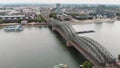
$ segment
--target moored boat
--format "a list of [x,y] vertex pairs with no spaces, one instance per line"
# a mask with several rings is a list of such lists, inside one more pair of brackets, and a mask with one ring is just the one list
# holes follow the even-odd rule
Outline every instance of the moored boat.
[[17,25],[15,29],[15,31],[23,31],[23,26],[19,25]]
[[95,24],[102,24],[104,22],[95,22]]
[[110,21],[107,21],[107,23],[114,23],[116,21],[112,20],[108,20]]
[[23,31],[23,27],[21,25],[17,25],[15,26],[8,26],[4,28],[4,31]]

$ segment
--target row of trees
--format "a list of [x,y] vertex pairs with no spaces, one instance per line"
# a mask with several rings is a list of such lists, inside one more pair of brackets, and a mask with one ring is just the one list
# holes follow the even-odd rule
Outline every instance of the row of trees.
[[118,55],[118,59],[120,62],[120,55]]
[[46,22],[46,21],[40,14],[39,16],[38,14],[37,19],[35,19],[35,21],[40,22]]
[[56,13],[52,13],[48,16],[51,18],[57,19],[57,14]]
[[2,22],[4,21],[0,19],[0,24],[4,23]]
[[70,14],[68,15],[70,15],[74,18],[78,20],[82,20],[93,19],[92,14],[91,16],[84,14],[72,13]]
[[[46,20],[40,15],[39,15],[34,19],[27,19],[28,23],[31,22],[37,22],[41,23],[42,22],[46,22]],[[18,22],[19,23],[23,20],[21,19],[19,19]]]

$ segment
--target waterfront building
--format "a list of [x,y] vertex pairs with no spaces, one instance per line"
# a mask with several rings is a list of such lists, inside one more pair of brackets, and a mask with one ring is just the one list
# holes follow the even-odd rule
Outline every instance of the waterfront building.
[[4,20],[8,20],[17,19],[24,18],[26,16],[24,15],[3,15],[5,16],[1,15],[0,18],[0,19]]
[[28,23],[28,21],[27,20],[23,20],[22,19],[21,24],[23,24],[23,25]]

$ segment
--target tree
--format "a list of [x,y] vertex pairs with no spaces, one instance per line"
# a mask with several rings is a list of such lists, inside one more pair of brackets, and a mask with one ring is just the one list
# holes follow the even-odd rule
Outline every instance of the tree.
[[69,14],[73,17],[78,16],[80,15],[76,13],[74,13]]
[[116,16],[120,16],[120,13],[116,13]]
[[57,19],[57,14],[56,13],[52,13],[48,16],[51,18]]
[[41,22],[46,22],[46,20],[40,15],[36,17],[38,18],[33,21],[38,22],[40,23]]
[[82,68],[92,68],[92,63],[88,61],[85,61],[83,64]]
[[46,21],[40,14],[40,18],[41,22],[46,22]]
[[20,22],[23,20],[19,19],[17,21],[18,23],[22,23]]
[[2,22],[4,21],[0,19],[0,24],[4,23]]
[[118,60],[120,60],[120,55],[118,55]]
[[28,22],[34,22],[34,20],[32,19],[28,19]]

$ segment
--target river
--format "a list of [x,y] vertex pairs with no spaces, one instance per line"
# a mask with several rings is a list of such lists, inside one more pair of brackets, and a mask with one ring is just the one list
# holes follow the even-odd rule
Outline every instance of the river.
[[62,64],[67,64],[69,68],[79,68],[79,65],[82,64],[84,58],[79,53],[78,51],[73,48],[68,48],[65,44],[65,43],[61,37],[55,33],[50,30],[50,28],[41,26],[38,26],[34,27],[26,27],[25,26],[24,31],[20,32],[4,32],[3,29],[0,29],[0,68],[52,68],[55,66],[53,65]]
[[[0,68],[52,68],[55,66],[53,65],[62,64],[60,63],[69,65],[68,66],[68,68],[79,68],[79,65],[82,64],[85,59],[77,50],[71,47],[67,47],[64,41],[60,36],[60,35],[56,33],[51,31],[49,27],[45,26],[38,26],[34,27],[25,27],[23,32],[4,32],[2,28],[0,30]],[[81,36],[86,36],[91,38],[95,40],[101,44],[103,46],[104,46],[116,59],[119,53],[120,55],[120,21],[117,21],[113,23],[109,23],[95,24],[94,23],[90,24],[74,25],[73,26],[76,31],[92,30],[96,31],[92,33],[80,34],[78,35]]]
[[74,29],[78,32],[79,31],[94,30],[96,32],[91,33],[81,34],[78,35],[81,36],[86,36],[91,38],[95,40],[101,44],[103,46],[117,59],[117,58],[120,53],[120,21],[116,21],[113,23],[104,23],[106,22],[99,24],[100,23],[96,24],[98,23],[87,24],[77,25],[73,25]]

